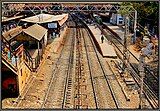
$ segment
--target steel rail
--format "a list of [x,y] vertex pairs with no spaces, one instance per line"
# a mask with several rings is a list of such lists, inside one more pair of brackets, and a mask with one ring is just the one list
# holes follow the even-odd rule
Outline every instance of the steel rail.
[[[91,35],[87,29],[86,28],[87,33],[92,44],[94,49],[94,51],[96,55],[96,57],[98,61],[104,76],[108,86],[109,86],[109,89],[111,92],[112,97],[114,101],[116,108],[119,109],[119,104],[114,92],[112,87],[108,79],[107,80],[105,69],[101,62],[99,58],[98,53],[96,49],[96,47],[92,39]],[[86,26],[84,22],[82,23]],[[80,20],[81,20],[81,19],[80,18]]]
[[[143,91],[143,92],[145,95],[147,99],[152,107],[152,108],[157,107],[158,107],[158,103],[156,102],[158,99],[158,97],[156,95],[145,82],[144,85],[144,86],[146,90]],[[139,87],[140,85],[140,76],[139,78],[137,68],[135,68],[130,62],[130,66],[134,69],[132,70],[136,73],[132,73],[133,75],[132,76],[135,80]],[[119,52],[123,55],[123,53],[117,45],[112,41],[113,45],[117,48]],[[150,101],[152,95],[152,98],[156,98],[151,100],[155,101],[154,102],[154,106],[153,104],[152,106],[153,103],[151,102]],[[123,61],[122,56],[120,59]]]
[[91,61],[89,57],[89,54],[87,53],[88,51],[86,44],[85,37],[84,38],[84,33],[82,33],[82,35],[84,42],[85,46],[84,44],[85,48],[86,54],[87,57],[89,70],[91,82],[93,91],[94,98],[96,107],[97,110],[99,108],[98,103],[97,96],[96,98],[96,93],[93,80],[93,76],[92,73],[93,73],[91,65]]
[[68,90],[67,87],[68,87],[70,83],[69,84],[69,80],[71,80],[72,69],[71,71],[73,63],[74,52],[75,40],[75,39],[74,35],[73,35],[71,48],[70,52],[69,61],[68,63],[72,65],[70,66],[69,64],[67,69],[67,71],[68,69],[67,74],[65,85],[63,98],[62,105],[62,109],[67,106],[64,106],[67,104],[64,102],[67,102],[67,94]]
[[[41,104],[41,108],[44,108],[46,104],[46,102],[48,98],[49,93],[50,93],[51,88],[53,88],[53,86],[52,86],[54,81],[56,80],[58,75],[56,74],[57,72],[60,68],[59,66],[58,68],[58,64],[61,63],[61,58],[64,53],[62,53],[66,51],[64,51],[65,47],[64,46],[59,57],[58,58],[57,62],[56,60],[56,65],[53,71],[52,77],[51,77],[47,91],[45,94],[45,96],[43,100],[43,103]],[[68,37],[67,40],[66,41],[68,41]],[[64,43],[66,44],[67,42]],[[70,52],[71,54],[71,51]],[[69,56],[69,58],[70,58],[70,57]],[[69,61],[68,60],[68,62],[69,62]],[[69,65],[69,64],[68,63],[68,65]]]

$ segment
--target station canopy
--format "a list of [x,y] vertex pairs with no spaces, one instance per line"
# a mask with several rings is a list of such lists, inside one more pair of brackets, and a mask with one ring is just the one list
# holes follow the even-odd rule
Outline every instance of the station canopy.
[[31,26],[26,29],[23,29],[23,32],[27,34],[37,40],[40,41],[47,32],[47,29],[37,24],[35,24]]
[[48,23],[56,21],[58,21],[59,25],[61,26],[68,18],[68,14],[55,15],[47,14],[39,14],[37,15],[23,19],[20,20],[23,21],[33,23]]
[[19,16],[16,16],[8,18],[6,17],[2,17],[2,22],[6,22],[12,20],[18,19],[24,17],[23,15]]

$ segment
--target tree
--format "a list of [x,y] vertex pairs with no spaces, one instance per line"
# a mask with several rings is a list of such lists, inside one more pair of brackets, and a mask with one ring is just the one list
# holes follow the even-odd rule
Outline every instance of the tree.
[[158,31],[158,16],[159,16],[158,12],[159,6],[159,2],[157,1],[150,1],[142,2],[138,1],[136,2],[123,2],[122,1],[121,6],[127,6],[125,5],[129,6],[133,6],[136,11],[137,9],[137,20],[139,24],[140,22],[140,25],[145,26],[146,24],[150,24],[150,30],[154,28],[152,27],[156,27],[157,33]]

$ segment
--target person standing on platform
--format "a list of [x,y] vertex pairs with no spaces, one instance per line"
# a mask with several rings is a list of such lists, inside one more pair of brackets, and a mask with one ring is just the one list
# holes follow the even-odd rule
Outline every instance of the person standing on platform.
[[102,44],[104,40],[104,36],[102,34],[101,38]]

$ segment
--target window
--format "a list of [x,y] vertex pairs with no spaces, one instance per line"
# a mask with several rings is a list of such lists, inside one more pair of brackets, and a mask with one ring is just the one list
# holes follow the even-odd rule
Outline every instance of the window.
[[119,21],[119,24],[122,24],[122,21]]

